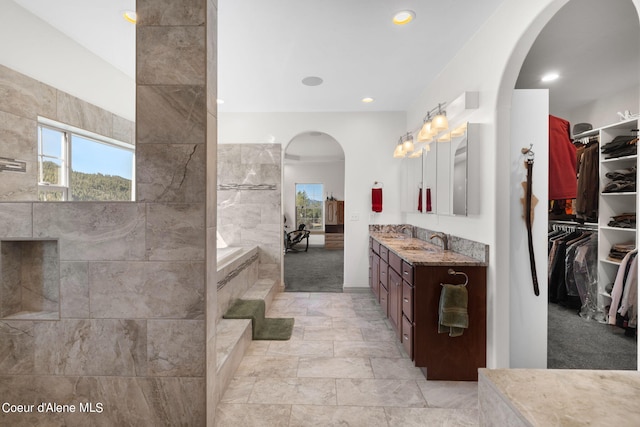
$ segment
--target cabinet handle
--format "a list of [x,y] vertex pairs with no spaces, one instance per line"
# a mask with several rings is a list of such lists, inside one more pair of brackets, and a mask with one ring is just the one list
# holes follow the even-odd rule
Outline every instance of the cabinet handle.
[[409,338],[407,334],[403,334],[404,339],[408,340]]
[[406,298],[403,298],[403,301],[407,303],[410,301]]
[[408,275],[410,273],[408,271],[404,271],[403,273],[404,275]]

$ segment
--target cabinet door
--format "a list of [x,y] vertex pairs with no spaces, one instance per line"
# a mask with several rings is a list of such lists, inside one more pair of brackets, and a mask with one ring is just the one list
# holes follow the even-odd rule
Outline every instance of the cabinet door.
[[397,332],[400,333],[401,329],[402,296],[402,277],[393,269],[389,267],[388,280],[389,303],[388,312],[388,316]]
[[413,351],[413,325],[411,321],[403,315],[402,320],[401,341],[405,350],[411,359],[414,360]]
[[372,290],[378,301],[379,301],[379,297],[380,275],[380,259],[379,255],[374,252],[372,256],[372,262],[371,281],[370,285]]
[[336,218],[337,224],[344,224],[344,201],[337,201]]
[[328,225],[333,225],[337,224],[337,214],[336,216],[337,205],[336,201],[326,201],[325,204],[325,224]]

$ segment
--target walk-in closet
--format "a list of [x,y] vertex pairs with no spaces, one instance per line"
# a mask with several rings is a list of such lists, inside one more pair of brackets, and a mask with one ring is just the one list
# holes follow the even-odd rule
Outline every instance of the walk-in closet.
[[[538,202],[547,206],[546,265],[537,265],[537,275],[545,274],[546,292],[541,293],[548,301],[547,334],[547,368],[637,370],[637,242],[636,211],[638,202],[636,184],[637,157],[640,60],[638,54],[639,25],[630,0],[607,3],[595,0],[572,0],[557,13],[535,41],[523,66],[515,89],[548,89],[548,196]],[[540,81],[543,74],[550,71],[557,73],[557,80]],[[602,28],[602,22],[615,22],[615,28]]]

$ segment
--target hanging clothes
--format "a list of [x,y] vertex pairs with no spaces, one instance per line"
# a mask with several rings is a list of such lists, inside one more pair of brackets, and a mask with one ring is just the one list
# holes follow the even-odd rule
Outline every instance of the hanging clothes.
[[581,158],[577,181],[576,212],[576,217],[582,220],[596,222],[598,217],[599,165],[599,153],[598,142],[591,142],[584,150]]
[[566,227],[570,230],[552,230],[549,234],[549,264],[548,298],[549,302],[555,303],[578,310],[583,317],[604,319],[603,308],[597,308],[598,283],[597,276],[597,232],[590,230],[576,230],[571,227]]
[[549,200],[570,199],[576,198],[577,190],[577,183],[576,178],[577,174],[576,163],[577,165],[576,147],[572,144],[570,136],[570,125],[568,121],[549,114]]
[[[618,269],[611,293],[611,304],[609,307],[609,316],[608,323],[611,325],[617,325],[621,327],[634,329],[637,325],[638,319],[638,310],[636,306],[637,299],[632,299],[632,295],[638,296],[638,250],[635,249],[628,252],[622,260]],[[626,294],[627,299],[624,298]]]

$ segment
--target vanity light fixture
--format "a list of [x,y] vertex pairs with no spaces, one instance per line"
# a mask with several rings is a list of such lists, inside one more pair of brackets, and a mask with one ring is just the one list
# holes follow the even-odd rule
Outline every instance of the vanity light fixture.
[[137,20],[137,14],[135,11],[129,10],[125,10],[127,11],[123,11],[122,15],[125,20],[130,23],[135,24],[136,24]]
[[422,154],[422,149],[417,149],[419,150],[416,150],[407,157],[409,158],[417,158],[421,156]]
[[404,136],[404,141],[402,145],[404,153],[410,153],[414,151],[413,135],[411,133],[407,133],[405,137]]
[[401,26],[401,25],[405,25],[411,22],[415,17],[415,12],[411,10],[403,10],[398,12],[394,15],[392,20],[394,24]]
[[393,155],[394,158],[403,158],[405,157],[405,153],[403,149],[403,142],[402,138],[400,138],[397,145],[396,146]]
[[435,134],[431,128],[431,115],[429,111],[423,120],[423,124],[418,134],[417,138],[418,142],[431,142]]
[[442,109],[442,104],[438,104],[438,112],[431,122],[431,126],[434,131],[439,132],[443,131],[448,129],[448,121],[446,115],[446,111]]

